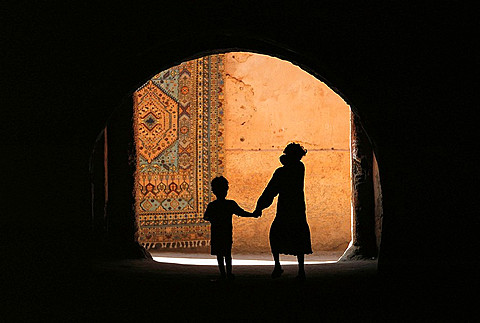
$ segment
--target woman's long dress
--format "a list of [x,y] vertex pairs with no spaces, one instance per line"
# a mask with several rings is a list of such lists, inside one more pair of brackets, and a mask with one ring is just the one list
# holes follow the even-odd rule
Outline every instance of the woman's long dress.
[[296,161],[284,165],[276,170],[257,203],[257,209],[263,209],[269,207],[273,202],[274,198],[278,195],[278,199],[276,216],[271,226],[270,233],[270,242],[272,253],[277,253],[293,255],[308,254],[312,253],[310,236],[310,232],[306,217],[306,210],[304,192],[304,183],[305,169],[304,164],[300,161]]

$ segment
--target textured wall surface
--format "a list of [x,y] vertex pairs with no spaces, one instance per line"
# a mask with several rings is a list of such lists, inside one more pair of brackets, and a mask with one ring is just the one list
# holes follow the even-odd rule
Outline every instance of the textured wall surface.
[[[313,252],[323,251],[344,250],[351,239],[351,198],[349,141],[350,131],[350,110],[347,104],[335,93],[320,81],[291,63],[267,56],[248,53],[228,53],[225,57],[226,82],[225,87],[225,140],[226,160],[225,175],[231,184],[228,198],[236,200],[245,210],[252,211],[259,197],[276,168],[281,166],[279,158],[285,145],[291,141],[299,142],[309,151],[303,159],[306,169],[305,189],[307,208],[307,216],[311,231]],[[264,211],[261,219],[244,218],[234,218],[234,252],[269,252],[268,232],[275,215],[276,203]]]
[[377,161],[374,153],[373,158],[373,183],[375,202],[375,231],[377,247],[378,248],[380,247],[381,239],[382,228],[383,214],[383,200],[381,184],[380,179],[380,175]]

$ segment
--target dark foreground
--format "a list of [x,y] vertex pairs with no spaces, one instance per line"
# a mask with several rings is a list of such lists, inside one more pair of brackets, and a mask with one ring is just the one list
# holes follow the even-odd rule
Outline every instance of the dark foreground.
[[2,315],[3,321],[93,321],[204,322],[228,321],[241,322],[256,321],[277,322],[300,322],[304,321],[333,322],[452,321],[468,321],[477,316],[448,282],[425,283],[406,278],[396,283],[385,283],[377,274],[377,261],[361,261],[306,266],[307,279],[304,283],[295,280],[296,266],[284,266],[285,272],[280,279],[271,280],[269,266],[234,266],[235,281],[212,281],[217,276],[217,268],[210,266],[192,266],[156,263],[151,260],[125,260],[123,261],[97,262],[82,274],[71,277],[64,270],[46,277],[26,277],[20,282],[18,273],[6,282],[7,292],[3,292]]

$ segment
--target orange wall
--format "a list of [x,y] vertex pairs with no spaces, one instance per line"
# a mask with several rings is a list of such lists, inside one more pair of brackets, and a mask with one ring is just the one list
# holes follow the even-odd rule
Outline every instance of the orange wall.
[[[311,231],[313,251],[334,250],[344,250],[351,239],[350,172],[349,138],[350,134],[350,110],[347,104],[323,83],[291,63],[267,56],[249,53],[229,53],[224,55],[226,76],[224,108],[226,168],[225,175],[231,184],[228,198],[236,200],[242,208],[251,211],[275,169],[281,165],[278,159],[285,145],[292,141],[300,142],[309,151],[303,159],[306,167],[305,189],[307,208],[307,216]],[[269,252],[268,233],[275,214],[276,203],[264,211],[262,219],[234,218],[234,240],[233,251],[238,253],[255,252]]]

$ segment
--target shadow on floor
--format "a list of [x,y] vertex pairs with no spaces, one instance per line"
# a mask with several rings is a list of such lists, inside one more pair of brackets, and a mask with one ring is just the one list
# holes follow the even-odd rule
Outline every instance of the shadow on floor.
[[268,266],[234,266],[236,277],[234,282],[212,282],[217,276],[217,268],[213,266],[195,266],[157,263],[150,259],[143,260],[97,261],[85,272],[79,270],[75,275],[56,279],[39,281],[36,286],[22,286],[15,295],[3,294],[7,299],[2,317],[12,317],[14,321],[103,321],[214,322],[221,321],[244,322],[353,322],[432,321],[439,318],[445,321],[468,319],[468,313],[461,316],[452,310],[451,302],[430,286],[423,286],[419,281],[412,281],[408,285],[408,279],[396,284],[386,284],[377,276],[377,261],[358,261],[306,266],[307,279],[304,283],[295,280],[296,266],[285,266],[284,276],[274,280],[270,278],[272,268]]

